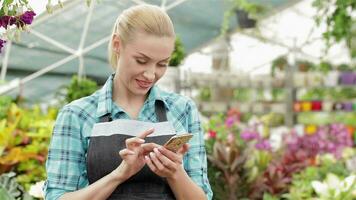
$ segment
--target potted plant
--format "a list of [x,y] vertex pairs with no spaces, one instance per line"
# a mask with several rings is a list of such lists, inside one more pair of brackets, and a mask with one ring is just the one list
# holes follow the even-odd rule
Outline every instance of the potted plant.
[[315,65],[312,63],[308,61],[304,60],[297,60],[296,62],[297,68],[298,66],[299,71],[303,72],[307,72],[307,71],[315,69]]
[[353,85],[356,81],[356,73],[354,73],[352,67],[344,63],[337,66],[337,68],[340,72],[340,84],[345,85]]
[[271,74],[274,78],[277,69],[281,71],[284,71],[287,65],[288,65],[288,61],[286,57],[287,56],[279,56],[279,57],[272,61],[271,72]]
[[224,17],[221,29],[221,34],[224,35],[228,32],[229,29],[230,19],[234,14],[237,18],[237,21],[240,28],[244,29],[249,28],[253,28],[256,26],[257,20],[261,14],[265,13],[265,7],[260,4],[251,3],[246,0],[227,0],[227,1],[229,5],[229,9],[224,13]]

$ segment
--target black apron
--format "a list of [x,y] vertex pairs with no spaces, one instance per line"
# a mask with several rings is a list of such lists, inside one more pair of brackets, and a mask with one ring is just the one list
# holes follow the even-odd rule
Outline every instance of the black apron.
[[[89,184],[91,184],[110,173],[119,166],[122,161],[121,157],[119,155],[119,151],[125,148],[125,140],[134,136],[122,134],[116,134],[108,136],[103,136],[91,137],[90,140],[87,155],[87,172]],[[171,200],[175,199],[174,195],[169,186],[165,178],[162,178],[152,172],[146,164],[141,170],[116,188],[108,199],[111,200],[141,200],[145,199],[166,200]],[[155,105],[155,111],[159,122],[167,121],[166,110],[163,102],[159,100],[156,100]],[[153,142],[162,145],[173,135],[161,135],[163,136],[146,137],[144,142],[148,143]],[[112,121],[110,112],[107,114],[100,118],[100,122],[108,122]]]

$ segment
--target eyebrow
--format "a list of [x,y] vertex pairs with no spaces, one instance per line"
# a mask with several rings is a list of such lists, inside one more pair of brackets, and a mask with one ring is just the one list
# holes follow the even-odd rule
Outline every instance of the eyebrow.
[[[153,59],[148,56],[142,53],[139,52],[137,53],[144,57],[148,59]],[[158,62],[167,61],[171,58],[169,57],[167,58],[166,58]]]

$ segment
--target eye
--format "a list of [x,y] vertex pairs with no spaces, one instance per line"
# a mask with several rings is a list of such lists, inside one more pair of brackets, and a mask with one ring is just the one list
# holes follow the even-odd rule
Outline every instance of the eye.
[[158,66],[161,67],[167,67],[168,65],[168,63],[159,63]]
[[136,61],[138,64],[143,65],[147,63],[148,62],[142,59],[136,59]]

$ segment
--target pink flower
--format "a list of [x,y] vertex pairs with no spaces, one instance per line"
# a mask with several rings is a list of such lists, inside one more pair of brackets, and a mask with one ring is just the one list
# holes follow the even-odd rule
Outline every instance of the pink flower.
[[234,144],[235,140],[235,135],[233,133],[229,133],[227,137],[227,142],[230,144]]
[[268,140],[266,139],[262,139],[264,140],[260,140],[255,146],[256,149],[261,150],[267,150],[265,151],[271,150],[271,146]]
[[225,121],[225,125],[229,128],[230,128],[234,125],[235,121],[235,117],[232,116],[228,117]]
[[256,139],[259,139],[260,137],[258,132],[256,131],[251,130],[247,130],[243,132],[242,133],[240,136],[243,140],[248,141]]

